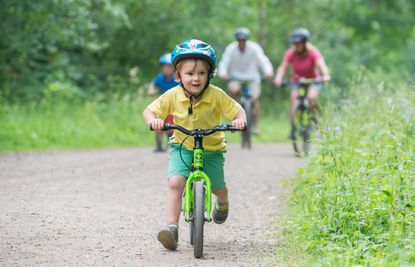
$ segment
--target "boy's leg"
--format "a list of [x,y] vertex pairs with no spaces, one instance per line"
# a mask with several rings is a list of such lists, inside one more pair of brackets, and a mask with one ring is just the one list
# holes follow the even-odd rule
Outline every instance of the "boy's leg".
[[217,198],[216,204],[214,205],[213,210],[212,217],[215,223],[219,224],[224,223],[226,219],[228,214],[229,201],[228,200],[228,191],[224,177],[224,157],[222,152],[212,152],[214,153],[205,152],[204,166],[206,174],[210,177],[212,184],[212,192]]
[[215,223],[220,224],[224,223],[226,221],[229,211],[228,190],[226,187],[222,189],[216,189],[212,190],[214,194],[215,194],[217,198],[216,205],[214,206],[212,216]]
[[186,177],[182,176],[171,176],[168,180],[168,184],[166,204],[166,220],[168,224],[178,224],[180,213],[182,201],[182,196],[183,192],[186,182]]
[[186,181],[186,177],[177,175],[169,177],[168,181],[168,185],[166,203],[166,214],[167,226],[160,231],[157,236],[158,240],[162,243],[165,248],[172,250],[176,250],[178,245],[178,223],[180,215],[180,211],[182,199],[182,195]]
[[228,189],[226,188],[222,189],[216,189],[212,190],[213,194],[215,194],[217,198],[217,202],[220,203],[228,203]]

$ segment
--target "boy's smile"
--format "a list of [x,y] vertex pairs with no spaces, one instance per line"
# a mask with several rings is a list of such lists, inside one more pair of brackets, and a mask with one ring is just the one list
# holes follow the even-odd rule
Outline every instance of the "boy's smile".
[[186,90],[193,94],[197,96],[202,92],[205,86],[208,79],[208,63],[202,60],[196,59],[187,59],[183,61],[180,71],[179,70],[180,76],[180,80],[183,84]]

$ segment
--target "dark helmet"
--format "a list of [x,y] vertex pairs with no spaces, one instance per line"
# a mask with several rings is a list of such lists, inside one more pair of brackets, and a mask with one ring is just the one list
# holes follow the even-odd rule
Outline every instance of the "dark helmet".
[[250,34],[250,33],[249,29],[244,27],[239,27],[241,28],[237,28],[234,33],[235,34],[235,38],[238,40],[247,40],[249,38]]
[[291,43],[307,42],[310,39],[311,35],[309,31],[307,29],[303,28],[297,28],[299,29],[295,29],[289,39]]

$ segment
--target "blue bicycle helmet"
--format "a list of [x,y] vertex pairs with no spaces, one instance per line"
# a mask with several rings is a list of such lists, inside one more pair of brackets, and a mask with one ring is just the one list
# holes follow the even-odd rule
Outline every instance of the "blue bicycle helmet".
[[188,115],[193,115],[193,98],[201,97],[204,92],[209,86],[210,80],[213,76],[214,71],[216,67],[217,60],[215,51],[209,44],[199,40],[195,39],[191,39],[183,42],[179,44],[173,49],[172,54],[171,62],[174,69],[176,69],[176,65],[183,59],[202,59],[207,61],[210,66],[209,74],[208,79],[201,93],[197,95],[192,94],[191,92],[186,89],[182,82],[179,83],[184,90],[190,95],[189,99],[190,103],[188,110]]
[[173,49],[172,53],[171,62],[173,67],[175,68],[178,62],[184,59],[193,58],[203,59],[207,61],[211,68],[212,73],[216,67],[217,60],[215,51],[209,44],[199,40],[195,39],[191,39],[183,42],[179,44]]
[[167,53],[165,54],[164,54],[160,57],[159,62],[159,63],[163,65],[166,64],[170,65],[171,63],[171,55],[172,57],[171,53]]

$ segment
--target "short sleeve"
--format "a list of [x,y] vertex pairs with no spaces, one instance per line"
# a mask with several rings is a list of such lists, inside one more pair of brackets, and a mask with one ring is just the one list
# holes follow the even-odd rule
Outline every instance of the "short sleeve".
[[322,57],[320,52],[317,48],[313,48],[311,52],[312,59],[315,61],[316,61]]
[[158,75],[154,78],[152,82],[156,87],[160,88],[161,84],[161,80],[162,78],[160,74]]
[[170,99],[171,98],[171,94],[167,93],[165,93],[159,97],[150,104],[146,108],[151,111],[157,118],[164,119],[168,116],[167,115],[171,113],[171,109],[172,107]]
[[292,63],[293,59],[293,53],[292,49],[288,49],[284,55],[283,59],[283,63],[287,64]]
[[240,112],[242,108],[239,103],[238,103],[232,98],[223,91],[219,92],[221,93],[220,98],[221,96],[221,105],[222,113],[225,118],[230,121],[234,119],[239,112]]

